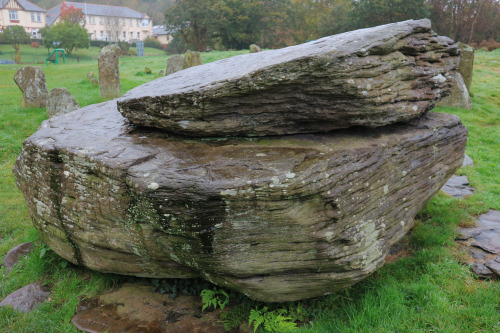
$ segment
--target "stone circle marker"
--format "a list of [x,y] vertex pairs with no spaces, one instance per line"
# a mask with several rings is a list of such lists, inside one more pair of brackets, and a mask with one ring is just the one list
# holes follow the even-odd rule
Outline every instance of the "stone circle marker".
[[184,55],[183,62],[183,69],[185,69],[196,66],[202,65],[202,62],[200,52],[188,50]]
[[[25,196],[33,222],[51,248],[68,261],[99,271],[150,277],[181,278],[202,277],[218,285],[235,289],[254,299],[269,302],[290,301],[327,294],[359,282],[381,267],[390,248],[413,227],[415,216],[462,164],[468,132],[456,115],[428,112],[442,96],[449,92],[458,63],[457,45],[431,31],[429,20],[412,20],[339,35],[291,48],[241,56],[181,71],[145,84],[119,99],[81,108],[77,122],[61,116],[48,120],[25,142],[14,169],[17,185]],[[310,102],[322,111],[305,106]],[[331,85],[339,89],[332,95]]]
[[470,91],[471,87],[473,73],[474,53],[474,48],[468,45],[458,42],[457,44],[459,47],[461,52],[459,66],[458,70],[462,77],[465,85],[468,91]]
[[109,45],[102,48],[99,54],[98,61],[99,75],[100,97],[104,99],[111,99],[122,96],[120,79],[119,68],[119,59],[121,52],[121,50],[118,45],[115,44]]
[[249,47],[249,51],[250,53],[254,53],[261,52],[261,48],[257,45],[255,44],[251,44]]
[[35,107],[42,108],[46,107],[47,97],[47,86],[44,71],[38,67],[27,66],[19,69],[14,76],[14,81],[23,93],[23,97],[21,103],[21,107]]
[[54,116],[71,112],[78,109],[80,105],[78,105],[73,97],[66,88],[54,88],[50,91],[47,103],[47,117],[50,118]]
[[183,55],[177,54],[168,58],[167,62],[166,73],[165,75],[167,76],[183,69],[184,57]]

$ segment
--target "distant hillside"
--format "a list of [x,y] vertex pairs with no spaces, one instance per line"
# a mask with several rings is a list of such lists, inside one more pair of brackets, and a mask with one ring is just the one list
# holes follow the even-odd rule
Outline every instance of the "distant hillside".
[[[158,25],[164,23],[164,11],[176,0],[93,0],[89,1],[73,0],[73,2],[79,2],[81,3],[86,2],[88,3],[129,7],[140,12],[146,13],[153,18],[154,25]],[[29,0],[33,3],[45,9],[49,9],[63,2],[63,0]]]

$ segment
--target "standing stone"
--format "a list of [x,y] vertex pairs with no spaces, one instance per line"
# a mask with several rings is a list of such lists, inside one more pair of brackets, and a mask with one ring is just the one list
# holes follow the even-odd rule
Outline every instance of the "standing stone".
[[184,57],[183,65],[183,69],[185,69],[196,66],[201,65],[202,65],[202,62],[200,52],[188,50],[185,54]]
[[19,69],[16,73],[14,77],[15,82],[21,90],[23,94],[23,98],[21,102],[21,107],[37,107],[42,108],[46,106],[48,92],[46,82],[45,75],[42,69],[38,67],[27,66]]
[[474,52],[474,48],[465,44],[458,42],[457,44],[461,51],[459,66],[458,70],[462,76],[463,80],[468,91],[470,91],[472,79],[473,72]]
[[165,75],[167,76],[183,69],[184,57],[183,55],[178,54],[171,56],[167,61],[166,73]]
[[455,107],[469,110],[472,109],[472,102],[468,90],[460,73],[456,72],[454,82],[450,95],[442,99],[438,104],[438,106]]
[[249,48],[249,52],[252,53],[254,53],[261,52],[261,48],[257,45],[255,44],[251,44]]
[[92,70],[91,72],[87,73],[87,80],[90,81],[93,79],[91,78],[95,78],[95,74]]
[[79,108],[79,106],[76,102],[72,95],[70,94],[66,88],[55,88],[50,91],[49,96],[47,103],[47,117],[50,118],[54,116],[71,112]]
[[100,91],[100,97],[104,99],[111,99],[119,97],[122,95],[121,90],[119,67],[119,60],[121,49],[116,45],[109,45],[101,49],[98,60]]

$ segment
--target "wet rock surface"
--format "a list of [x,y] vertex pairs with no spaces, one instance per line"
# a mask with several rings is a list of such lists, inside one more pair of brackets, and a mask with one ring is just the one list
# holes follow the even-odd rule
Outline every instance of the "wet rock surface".
[[46,107],[47,97],[48,93],[44,71],[38,67],[27,66],[19,69],[14,76],[14,81],[23,93],[23,97],[21,101],[21,107],[35,107],[42,108]]
[[474,194],[475,190],[473,187],[469,186],[470,184],[468,180],[467,176],[452,175],[445,184],[442,189],[443,192],[456,198],[462,198],[466,196]]
[[159,130],[134,127],[116,110],[115,100],[82,108],[77,114],[63,115],[44,122],[38,132],[26,140],[14,170],[16,180],[26,199],[34,224],[50,247],[65,259],[98,271],[152,277],[202,277],[214,283],[240,291],[254,299],[272,302],[294,300],[326,294],[347,287],[368,276],[382,265],[391,245],[395,243],[412,227],[415,215],[463,162],[467,131],[456,116],[439,113],[429,113],[406,124],[396,124],[375,129],[357,128],[327,133],[276,137],[199,140],[166,134]]
[[23,257],[30,253],[33,248],[33,244],[34,243],[28,242],[16,246],[10,250],[9,251],[5,257],[3,263],[6,268],[7,273],[22,257]]
[[123,332],[142,333],[161,333],[165,332],[180,333],[196,332],[203,333],[224,333],[223,322],[218,318],[220,310],[201,312],[202,305],[199,296],[188,296],[180,295],[173,299],[168,295],[161,295],[151,291],[151,286],[127,283],[115,290],[101,295],[95,299],[88,299],[80,302],[76,314],[72,319],[73,324],[80,330],[87,332],[98,332],[119,333]]
[[467,262],[470,264],[474,272],[480,277],[500,277],[500,211],[491,210],[487,213],[483,214],[476,220],[476,227],[459,229],[459,235],[457,239],[459,246],[468,256]]
[[66,88],[54,88],[50,91],[49,95],[46,108],[47,113],[47,117],[50,118],[54,116],[71,112],[77,110],[79,106],[73,97]]
[[457,45],[449,38],[436,35],[431,29],[429,20],[411,20],[372,28],[353,31],[282,49],[242,55],[187,69],[150,82],[128,92],[118,103],[120,112],[134,124],[161,128],[171,132],[200,137],[213,136],[258,136],[316,132],[322,132],[359,125],[373,127],[409,120],[418,117],[435,106],[442,97],[448,94],[454,82],[453,77],[459,61],[459,51]]
[[99,79],[100,97],[104,99],[111,99],[122,96],[121,87],[119,68],[119,58],[122,51],[118,45],[114,44],[103,47],[99,53],[98,59]]
[[12,306],[15,310],[27,313],[35,309],[39,304],[43,302],[49,297],[50,293],[48,290],[39,283],[32,283],[12,293],[4,298],[0,303],[0,307],[5,306]]

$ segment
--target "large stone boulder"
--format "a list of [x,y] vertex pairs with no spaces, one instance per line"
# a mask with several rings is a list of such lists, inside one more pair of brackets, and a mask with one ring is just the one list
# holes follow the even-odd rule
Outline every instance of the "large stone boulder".
[[71,117],[56,117],[44,122],[38,131],[25,142],[14,169],[17,184],[25,196],[34,225],[41,233],[45,242],[58,254],[73,263],[98,271],[159,278],[201,276],[213,283],[240,291],[252,298],[268,302],[289,301],[327,294],[351,285],[368,276],[382,265],[390,247],[412,228],[415,216],[462,163],[466,142],[467,131],[456,116],[439,113],[428,113],[406,124],[394,124],[374,129],[358,128],[319,134],[295,135],[281,137],[210,139],[201,140],[164,134],[161,130],[132,126],[116,109],[116,100],[83,108]]
[[431,29],[430,20],[413,20],[349,32],[282,49],[242,55],[187,69],[156,80],[131,90],[118,103],[120,112],[134,124],[161,128],[171,132],[195,136],[223,136],[238,135],[251,136],[274,135],[327,131],[358,125],[373,127],[404,121],[417,117],[434,107],[441,98],[448,94],[454,82],[453,77],[458,64],[459,54],[457,45],[449,38],[436,35]]
[[48,118],[58,115],[68,113],[78,109],[79,106],[73,97],[66,88],[54,88],[50,91],[48,99],[46,110]]
[[119,58],[122,51],[118,45],[114,44],[103,47],[100,52],[98,58],[99,79],[100,93],[100,97],[104,99],[111,99],[122,96],[121,87],[119,68]]
[[19,69],[14,76],[14,81],[23,93],[23,97],[21,101],[21,107],[35,107],[42,108],[46,107],[47,97],[48,93],[44,71],[38,67],[27,66]]
[[183,55],[177,54],[168,58],[167,62],[166,73],[165,75],[167,76],[183,69],[184,57]]

